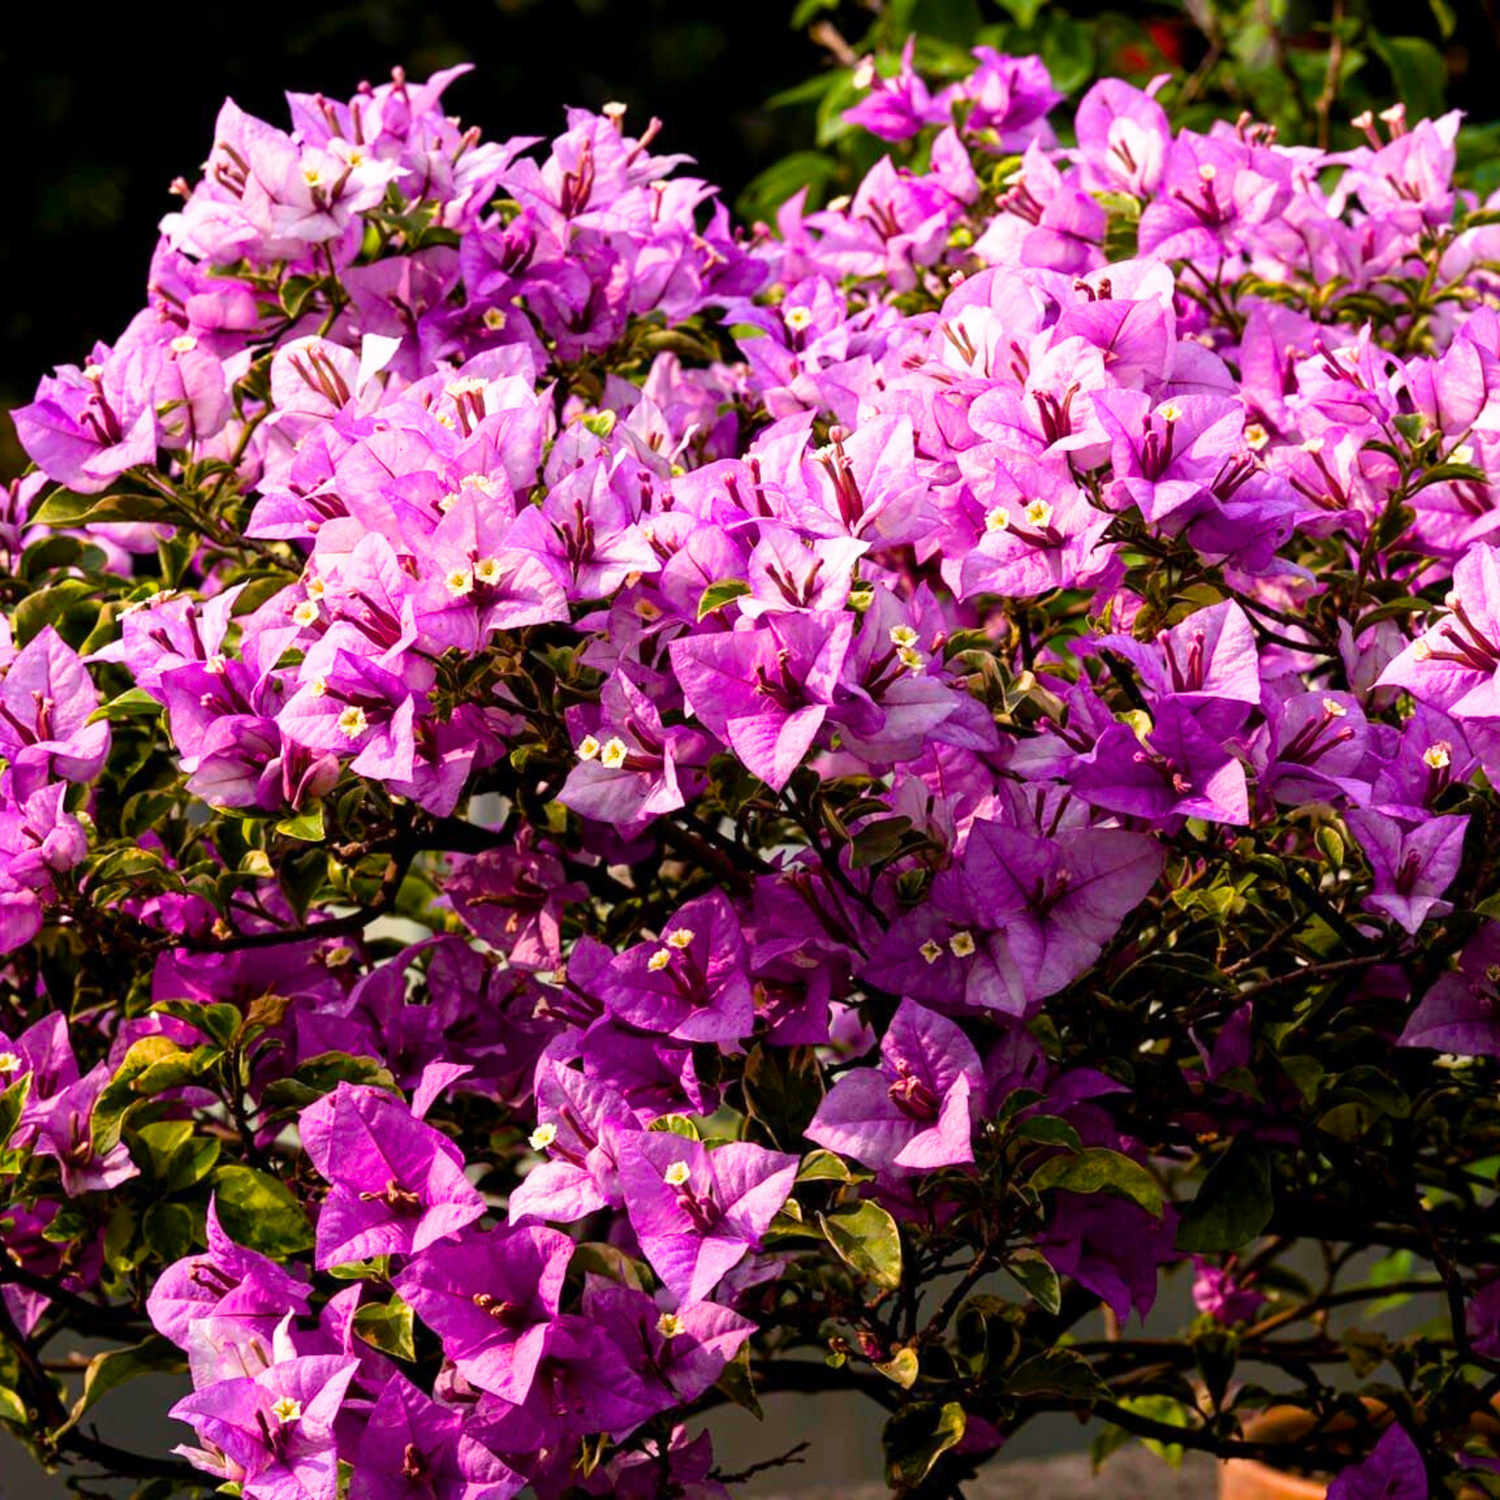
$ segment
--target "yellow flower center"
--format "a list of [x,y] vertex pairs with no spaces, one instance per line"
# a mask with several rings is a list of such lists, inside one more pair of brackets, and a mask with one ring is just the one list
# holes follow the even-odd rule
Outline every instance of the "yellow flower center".
[[368,728],[368,719],[363,709],[357,705],[350,705],[341,712],[337,721],[338,728],[347,738],[354,740],[363,735]]

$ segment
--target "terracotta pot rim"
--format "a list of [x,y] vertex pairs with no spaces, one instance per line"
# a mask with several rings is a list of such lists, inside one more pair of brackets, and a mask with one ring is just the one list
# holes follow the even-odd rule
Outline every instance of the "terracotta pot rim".
[[[1235,1493],[1257,1493],[1273,1500],[1326,1500],[1329,1480],[1291,1473],[1260,1460],[1237,1458],[1225,1461],[1221,1467],[1223,1481],[1236,1481]],[[1244,1422],[1244,1437],[1251,1441],[1294,1441],[1315,1424],[1303,1408],[1283,1406],[1269,1408]],[[1376,1416],[1389,1414],[1379,1403],[1366,1398],[1365,1405]]]

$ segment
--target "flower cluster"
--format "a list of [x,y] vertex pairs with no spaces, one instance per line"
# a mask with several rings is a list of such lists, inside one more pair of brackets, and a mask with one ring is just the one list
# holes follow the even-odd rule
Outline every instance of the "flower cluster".
[[[116,342],[48,378],[14,421],[35,467],[0,503],[7,614],[0,622],[0,1411],[39,1448],[268,1500],[725,1495],[725,1478],[689,1418],[755,1392],[853,1385],[898,1411],[886,1436],[892,1485],[952,1484],[1039,1411],[1092,1408],[1123,1433],[1227,1453],[1265,1389],[1231,1377],[1237,1357],[1274,1367],[1325,1417],[1339,1401],[1310,1371],[1347,1355],[1325,1314],[1352,1296],[1348,1255],[1330,1248],[1325,1283],[1299,1282],[1279,1261],[1297,1237],[1391,1252],[1380,1287],[1445,1296],[1448,1333],[1383,1387],[1400,1425],[1369,1462],[1436,1479],[1478,1459],[1464,1425],[1500,1362],[1493,1231],[1500,942],[1492,911],[1500,770],[1500,306],[1495,215],[1453,186],[1457,118],[1356,120],[1366,142],[1336,154],[1283,144],[1253,120],[1175,131],[1156,89],[1097,83],[1063,126],[1044,66],[979,48],[970,77],[934,93],[911,65],[860,65],[851,121],[894,145],[847,199],[813,210],[802,192],[752,233],[619,107],[571,112],[560,138],[489,143],[442,112],[448,75],[291,99],[289,131],[224,106],[202,176],[163,223],[145,307]],[[79,1416],[128,1372],[186,1364],[190,1471],[82,1438]],[[1101,1305],[1117,1325],[1151,1310],[1162,1274],[1196,1256],[1198,1320],[1183,1362],[1059,1339]],[[119,1339],[70,1409],[36,1354],[67,1326]],[[1371,1333],[1356,1359],[1396,1357]]]

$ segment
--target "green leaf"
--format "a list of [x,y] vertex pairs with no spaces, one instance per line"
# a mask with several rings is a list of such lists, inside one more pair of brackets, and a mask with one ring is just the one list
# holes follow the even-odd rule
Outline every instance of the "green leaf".
[[[90,599],[95,591],[95,585],[82,579],[66,578],[54,586],[30,593],[17,604],[10,618],[16,645],[25,645],[48,625],[54,625],[67,640],[71,634],[64,626],[64,617],[75,607]],[[74,637],[87,632],[87,622],[81,631],[72,631]]]
[[953,1322],[954,1354],[967,1365],[971,1376],[999,1375],[1013,1364],[1020,1351],[1019,1309],[1009,1302],[998,1297],[982,1294],[968,1298],[960,1308]]
[[1329,823],[1320,826],[1317,830],[1315,840],[1320,851],[1331,868],[1336,871],[1342,867],[1346,856],[1346,850],[1344,840],[1335,826]]
[[227,1234],[239,1243],[278,1259],[312,1247],[314,1238],[312,1228],[295,1196],[280,1180],[247,1165],[220,1166],[214,1177],[218,1215]]
[[13,1423],[24,1428],[30,1424],[26,1408],[17,1394],[8,1388],[0,1387],[0,1421]]
[[166,1000],[157,1003],[152,1009],[183,1021],[194,1027],[223,1049],[230,1049],[236,1044],[241,1024],[241,1013],[238,1007],[227,1002],[216,1002],[209,1004],[185,1000]]
[[894,1289],[900,1285],[902,1273],[902,1256],[899,1231],[894,1219],[886,1210],[871,1202],[860,1202],[817,1215],[818,1222],[834,1251],[857,1273],[886,1288]]
[[853,836],[850,846],[851,866],[856,869],[870,868],[888,861],[899,852],[904,837],[912,827],[912,821],[904,815],[868,822]]
[[1056,88],[1065,93],[1072,93],[1085,85],[1095,72],[1094,33],[1092,25],[1057,11],[1050,16],[1043,33],[1040,51]]
[[80,564],[84,553],[84,545],[77,537],[57,535],[46,536],[26,547],[16,575],[29,582],[48,572]]
[[1042,1352],[1024,1361],[1009,1373],[1004,1382],[1006,1393],[1015,1396],[1058,1396],[1070,1401],[1082,1403],[1109,1396],[1110,1392],[1093,1368],[1081,1355],[1063,1346]]
[[1031,1187],[1038,1192],[1061,1189],[1084,1194],[1109,1191],[1129,1199],[1154,1216],[1161,1217],[1162,1201],[1159,1187],[1149,1171],[1123,1154],[1104,1148],[1090,1148],[1072,1155],[1055,1157],[1042,1164],[1031,1178]]
[[72,1428],[108,1392],[137,1375],[148,1373],[179,1372],[187,1368],[187,1362],[178,1349],[163,1337],[152,1335],[138,1344],[125,1348],[110,1350],[93,1357],[85,1371],[82,1392],[72,1408],[67,1421],[53,1434],[54,1438]]
[[95,1151],[105,1153],[118,1142],[127,1112],[132,1105],[168,1089],[179,1087],[211,1066],[220,1054],[216,1049],[200,1048],[188,1053],[168,1037],[156,1035],[142,1038],[131,1046],[109,1083],[101,1093],[91,1117],[91,1135]]
[[5,1147],[19,1120],[28,1100],[33,1080],[33,1072],[27,1071],[0,1094],[0,1149]]
[[200,1219],[187,1204],[159,1200],[147,1206],[142,1222],[142,1231],[146,1245],[166,1265],[186,1257],[200,1242]]
[[104,718],[112,722],[120,722],[137,718],[159,716],[162,712],[162,705],[154,696],[139,688],[132,688],[120,694],[94,711],[86,721],[91,724]]
[[710,614],[716,612],[735,599],[749,595],[752,591],[750,584],[746,581],[737,579],[723,579],[710,584],[702,591],[697,609],[697,619],[701,621]]
[[220,1151],[220,1143],[207,1137],[195,1137],[193,1121],[160,1121],[144,1126],[132,1139],[139,1144],[140,1150],[132,1149],[132,1154],[152,1183],[168,1192],[185,1190],[203,1179],[214,1166]]
[[714,1387],[735,1404],[749,1412],[758,1420],[764,1420],[764,1412],[755,1393],[749,1360],[749,1344],[740,1344],[734,1358],[726,1364]]
[[[804,151],[790,154],[756,176],[747,187],[738,202],[741,214],[749,220],[774,218],[776,209],[803,187],[809,187],[808,209],[815,208],[821,201],[823,192],[839,168],[835,158],[822,152]],[[845,91],[829,83],[827,98]]]
[[278,821],[275,826],[276,833],[295,840],[314,843],[322,841],[325,836],[323,808],[320,802],[294,816]]
[[[1166,1425],[1188,1429],[1191,1424],[1187,1421],[1188,1409],[1180,1402],[1166,1395],[1142,1395],[1144,1396],[1122,1398],[1119,1403],[1120,1407],[1143,1417]],[[1167,1444],[1155,1439],[1143,1439],[1143,1445],[1174,1469],[1181,1468],[1185,1450],[1182,1444]]]
[[340,1052],[327,1052],[309,1059],[298,1067],[289,1078],[279,1079],[267,1086],[261,1098],[268,1110],[299,1110],[333,1090],[341,1081],[394,1089],[394,1080],[391,1074],[374,1059]]
[[29,518],[29,524],[38,524],[57,529],[68,529],[101,522],[153,522],[181,516],[181,510],[164,496],[152,493],[131,493],[108,495],[79,495],[60,489],[51,494]]
[[1048,0],[998,0],[1001,6],[1021,28],[1028,29],[1033,25],[1039,12]]
[[832,1181],[848,1184],[871,1180],[872,1174],[861,1169],[852,1167],[848,1162],[831,1151],[819,1148],[805,1156],[797,1176],[797,1182]]
[[1176,1236],[1176,1249],[1191,1253],[1223,1253],[1237,1250],[1259,1236],[1269,1224],[1275,1209],[1270,1158],[1263,1147],[1246,1136],[1235,1139],[1205,1177],[1195,1198],[1184,1207]]
[[1015,1139],[1065,1147],[1075,1153],[1082,1151],[1082,1142],[1075,1128],[1061,1117],[1047,1116],[1036,1116],[1019,1123],[1014,1131]]
[[1059,1276],[1040,1252],[1031,1248],[1023,1248],[1012,1252],[1004,1268],[1015,1278],[1038,1305],[1051,1315],[1056,1315],[1061,1309],[1061,1289]]
[[651,1275],[644,1263],[626,1254],[617,1247],[599,1242],[584,1242],[574,1251],[569,1262],[569,1277],[584,1278],[591,1274],[601,1276],[635,1290],[644,1290],[652,1284]]
[[886,1424],[882,1438],[886,1454],[886,1478],[892,1489],[905,1493],[924,1482],[942,1456],[962,1440],[966,1426],[966,1416],[959,1402],[923,1402],[904,1405]]
[[366,1342],[387,1355],[408,1362],[416,1360],[413,1310],[400,1296],[393,1296],[388,1302],[365,1304],[356,1311],[353,1321],[354,1331]]
[[824,1091],[820,1066],[811,1046],[785,1048],[756,1043],[745,1060],[742,1083],[747,1114],[765,1136],[784,1149],[790,1149],[800,1142],[822,1099]]
[[888,1361],[874,1363],[874,1367],[889,1379],[903,1389],[908,1390],[914,1385],[920,1372],[919,1358],[915,1350],[909,1347],[899,1349]]
[[1369,37],[1373,49],[1389,69],[1396,94],[1407,106],[1412,118],[1435,118],[1443,112],[1447,70],[1442,54],[1428,40],[1412,36],[1388,36],[1371,30]]
[[[1402,1248],[1394,1251],[1377,1262],[1370,1270],[1368,1281],[1373,1286],[1388,1286],[1412,1279],[1416,1269],[1415,1256],[1411,1250]],[[1396,1293],[1386,1297],[1375,1299],[1361,1309],[1361,1320],[1372,1320],[1409,1302],[1410,1294]]]

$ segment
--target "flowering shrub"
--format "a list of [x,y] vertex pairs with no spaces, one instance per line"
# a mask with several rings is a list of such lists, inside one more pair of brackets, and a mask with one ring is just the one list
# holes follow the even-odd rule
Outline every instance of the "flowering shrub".
[[[1475,1424],[1500,1375],[1500,1252],[1496,1239],[1500,660],[1498,215],[1452,186],[1457,120],[1363,119],[1368,145],[1336,155],[1280,142],[1250,120],[1175,133],[1154,95],[1108,79],[1086,94],[1060,147],[1046,69],[983,49],[960,84],[868,72],[851,121],[898,146],[847,201],[810,213],[800,193],[751,235],[620,110],[572,112],[558,140],[486,143],[441,112],[447,76],[291,99],[290,133],[225,105],[203,175],[164,222],[143,312],[14,415],[35,469],[5,495],[0,779],[0,1416],[44,1459],[260,1500],[725,1495],[699,1414],[771,1392],[855,1388],[888,1408],[887,1473],[900,1493],[946,1494],[1040,1412],[1095,1413],[1117,1441],[1286,1458],[1242,1425],[1271,1401],[1309,1409],[1300,1463],[1347,1468],[1340,1493],[1407,1497],[1500,1483]],[[182,1458],[118,1449],[92,1432],[93,1405],[139,1370],[188,1368]],[[1202,1314],[1175,1342],[1129,1334],[1177,1267]],[[1405,1340],[1371,1321],[1391,1299],[1420,1294],[1442,1315]],[[75,1385],[46,1351],[77,1335],[107,1342]],[[1346,1369],[1392,1421],[1378,1437]]]

